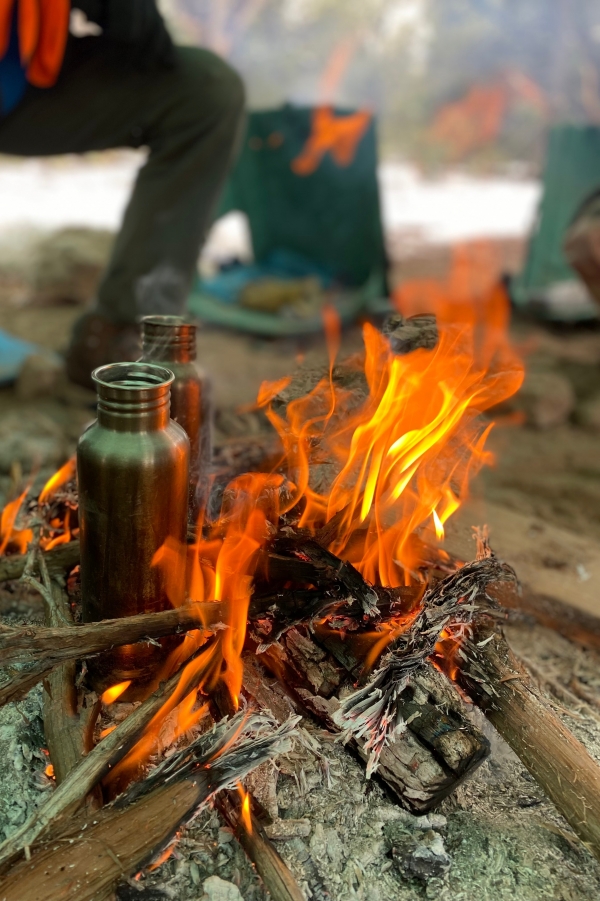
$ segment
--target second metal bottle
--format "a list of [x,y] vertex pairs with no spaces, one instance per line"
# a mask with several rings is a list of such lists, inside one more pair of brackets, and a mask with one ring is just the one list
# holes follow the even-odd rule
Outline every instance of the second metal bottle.
[[179,316],[153,315],[142,318],[142,332],[143,348],[141,361],[166,365],[174,374],[175,379],[171,387],[171,417],[185,429],[190,441],[190,517],[194,519],[206,498],[208,487],[208,472],[212,451],[212,413],[211,390],[209,379],[196,360],[196,325]]

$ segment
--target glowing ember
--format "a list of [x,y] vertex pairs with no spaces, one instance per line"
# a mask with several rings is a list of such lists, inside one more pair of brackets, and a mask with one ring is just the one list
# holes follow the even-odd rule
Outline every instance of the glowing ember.
[[131,685],[131,680],[127,680],[114,685],[104,691],[101,696],[102,704],[109,705],[115,702],[127,689]]
[[54,779],[54,767],[52,764],[48,764],[45,768],[44,771],[45,775],[49,778]]

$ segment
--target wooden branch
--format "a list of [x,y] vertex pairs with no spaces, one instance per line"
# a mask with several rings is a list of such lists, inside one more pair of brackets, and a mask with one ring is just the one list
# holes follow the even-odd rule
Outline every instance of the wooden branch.
[[[78,765],[40,808],[0,846],[0,867],[11,861],[30,845],[53,823],[77,810],[89,793],[128,752],[138,740],[143,731],[164,706],[165,717],[198,683],[198,674],[195,668],[189,665],[194,658],[190,658],[177,673],[164,683],[135,710],[84,757]],[[206,645],[194,657],[206,652]]]
[[460,687],[467,692],[515,752],[589,850],[600,860],[600,767],[545,702],[535,684],[509,648],[497,624],[498,610],[491,609],[478,614],[474,622],[472,639],[464,641],[453,660],[459,667],[456,678]]
[[[64,575],[65,570],[69,569],[79,563],[80,552],[78,539],[68,543],[57,546],[49,551],[43,552],[50,575]],[[0,582],[19,579],[23,574],[27,560],[27,554],[22,555],[0,556]]]
[[514,586],[505,583],[490,587],[490,593],[508,612],[508,623],[536,622],[555,631],[562,636],[583,646],[600,652],[600,619],[584,611],[552,598],[537,594],[524,586],[519,594]]
[[236,792],[228,791],[220,794],[217,799],[217,806],[226,821],[233,830],[237,839],[261,878],[272,901],[304,901],[304,896],[296,880],[250,809],[250,817],[251,829],[246,828],[241,815],[241,805]]
[[0,626],[0,666],[5,666],[18,662],[30,661],[51,664],[82,658],[121,645],[188,631],[195,629],[204,630],[203,622],[209,626],[217,626],[224,616],[223,607],[218,603],[197,603],[158,612],[76,625],[72,627],[39,627],[28,625],[14,627]]
[[[83,755],[91,750],[87,738],[93,733],[93,725],[101,708],[97,705],[90,710],[78,712],[78,695],[75,683],[76,673],[76,663],[72,661],[63,664],[55,669],[44,682],[43,703],[44,730],[57,784],[61,784],[82,759]],[[50,626],[56,626],[66,619],[72,621],[66,592],[54,582],[45,587],[53,595],[54,604],[46,613],[46,619]],[[72,624],[67,630],[74,629]]]

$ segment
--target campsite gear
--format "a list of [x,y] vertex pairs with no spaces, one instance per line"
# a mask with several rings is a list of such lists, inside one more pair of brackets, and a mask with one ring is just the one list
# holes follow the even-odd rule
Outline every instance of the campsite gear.
[[273,278],[263,278],[245,285],[240,292],[240,304],[246,308],[273,313],[281,311],[285,312],[284,308],[298,311],[307,306],[311,313],[318,312],[322,307],[325,301],[325,297],[318,279],[312,278],[286,280]]
[[190,516],[194,520],[208,489],[208,474],[212,453],[212,422],[213,418],[210,381],[196,359],[196,325],[180,317],[170,316],[149,316],[142,319],[143,362],[165,364],[173,373],[175,378],[171,388],[171,416],[187,433],[190,443]]
[[565,238],[564,247],[565,256],[572,267],[579,275],[596,301],[600,304],[600,191],[597,191],[583,203],[568,231]]
[[[320,311],[307,318],[283,315],[285,307],[276,315],[241,306],[238,292],[246,282],[267,277],[294,279],[317,276],[344,323],[352,320],[371,301],[386,295],[386,259],[379,203],[375,125],[373,117],[363,117],[363,126],[350,150],[342,159],[334,147],[312,162],[308,172],[298,161],[307,159],[318,110],[310,107],[295,107],[288,104],[275,110],[250,114],[242,151],[227,185],[217,215],[238,209],[248,216],[255,261],[253,265],[226,272],[198,286],[190,298],[190,309],[204,321],[266,335],[292,335],[323,329]],[[329,112],[332,127],[344,128],[347,121],[357,116],[356,111],[337,109]],[[231,298],[231,287],[237,285],[238,291]]]
[[218,198],[231,163],[243,117],[243,86],[238,75],[210,51],[191,47],[175,48],[175,64],[173,68],[159,67],[144,72],[137,67],[126,44],[95,37],[70,40],[58,83],[47,91],[28,90],[10,116],[0,120],[0,153],[30,156],[76,153],[119,147],[150,147],[149,158],[139,173],[97,297],[96,312],[117,325],[133,324],[138,316],[156,313],[182,314],[194,278],[200,245],[211,223]]
[[[170,419],[170,388],[175,376],[167,368],[147,363],[117,363],[96,369],[92,376],[98,391],[98,419],[80,437],[77,454],[81,559],[82,611],[85,622],[163,610],[183,602],[184,582],[177,583],[177,576],[185,572],[185,547],[189,469],[189,441],[183,429]],[[161,640],[161,648],[145,643],[117,648],[89,661],[96,688],[132,679],[141,685],[154,674],[157,663],[163,659],[174,642]],[[168,572],[156,564],[156,556],[166,542],[171,555],[182,554],[181,565]]]
[[[564,245],[567,232],[588,197],[594,193],[600,184],[600,128],[593,126],[561,125],[551,129],[543,178],[543,191],[523,270],[511,283],[510,292],[516,306],[532,309],[539,315],[549,319],[592,319],[598,317],[599,309],[590,297],[585,301],[580,292],[567,289],[564,284],[557,294],[564,300],[558,303],[556,290],[549,290],[558,284],[577,281],[577,275],[565,254]],[[573,305],[567,299],[572,296],[576,300]]]
[[17,379],[21,367],[27,357],[40,353],[40,348],[33,344],[18,338],[0,329],[0,386],[11,384]]

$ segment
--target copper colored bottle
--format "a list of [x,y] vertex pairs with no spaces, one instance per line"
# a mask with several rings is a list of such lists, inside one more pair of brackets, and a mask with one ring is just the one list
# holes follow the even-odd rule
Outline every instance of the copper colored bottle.
[[171,389],[171,417],[185,429],[190,441],[190,517],[193,521],[206,498],[208,486],[208,472],[212,451],[212,410],[210,381],[196,359],[196,325],[181,317],[164,315],[153,315],[142,318],[142,338],[143,342],[142,361],[164,364],[174,373],[175,379]]
[[[177,577],[185,571],[185,548],[189,467],[189,441],[183,429],[170,419],[170,389],[174,376],[166,367],[142,363],[115,363],[97,369],[91,374],[98,393],[97,420],[80,437],[77,454],[81,559],[82,612],[86,622],[163,610],[184,600],[174,595],[184,590],[183,580]],[[89,666],[93,685],[97,690],[128,679],[141,686],[155,676],[174,641],[163,640],[160,647],[143,642],[114,649],[91,660]],[[170,571],[153,563],[156,554],[165,542],[183,558],[179,567],[174,559]],[[130,690],[127,697],[135,697],[134,691]]]

